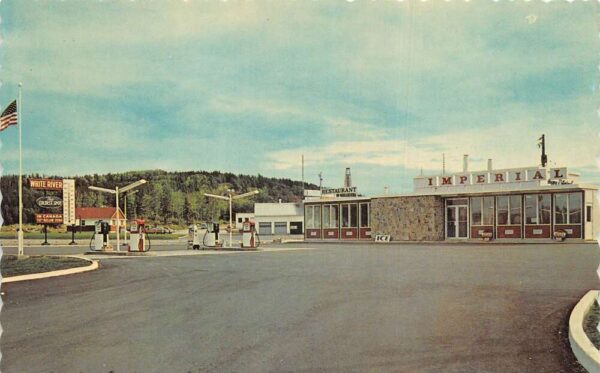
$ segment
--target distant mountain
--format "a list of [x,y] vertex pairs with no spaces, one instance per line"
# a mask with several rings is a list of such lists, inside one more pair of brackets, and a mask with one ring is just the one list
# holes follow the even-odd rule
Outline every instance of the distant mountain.
[[[146,179],[148,183],[138,188],[138,192],[127,197],[127,214],[129,218],[144,218],[155,223],[165,224],[169,223],[186,224],[191,222],[218,219],[229,220],[228,202],[205,197],[203,193],[226,195],[227,189],[233,188],[237,194],[257,189],[261,192],[256,196],[234,201],[234,212],[252,212],[254,202],[276,202],[280,199],[285,202],[301,201],[302,192],[302,182],[288,179],[271,178],[260,175],[237,175],[230,173],[200,171],[178,172],[169,172],[160,170],[122,172],[58,178],[71,178],[76,180],[76,207],[89,207],[115,206],[115,195],[88,190],[90,185],[113,189],[116,185],[123,186],[141,179]],[[8,175],[0,178],[0,187],[2,194],[1,210],[4,224],[18,224],[18,175]],[[35,214],[42,211],[35,204],[35,200],[40,196],[45,195],[43,191],[29,189],[28,177],[43,177],[38,174],[23,176],[23,189],[24,223],[35,224]],[[120,205],[124,210],[124,198],[120,195]],[[317,188],[316,184],[306,184],[306,188]]]

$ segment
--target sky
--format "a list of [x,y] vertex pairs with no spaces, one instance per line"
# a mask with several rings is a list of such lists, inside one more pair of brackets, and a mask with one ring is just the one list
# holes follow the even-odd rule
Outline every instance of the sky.
[[[443,153],[448,171],[461,171],[463,154],[470,154],[470,170],[485,169],[488,157],[493,159],[495,169],[539,165],[538,137],[546,134],[549,164],[581,172],[583,181],[600,182],[597,165],[598,141],[599,30],[595,18],[598,2],[531,2],[265,1],[1,1],[0,104],[5,106],[18,96],[18,83],[22,81],[23,172],[65,176],[147,169],[220,171],[302,179],[301,156],[305,157],[305,180],[317,184],[322,171],[324,186],[341,187],[346,167],[351,167],[353,182],[364,195],[381,194],[386,185],[393,194],[411,192],[413,176],[441,173]],[[0,160],[4,174],[18,174],[18,129],[12,127],[0,133]]]

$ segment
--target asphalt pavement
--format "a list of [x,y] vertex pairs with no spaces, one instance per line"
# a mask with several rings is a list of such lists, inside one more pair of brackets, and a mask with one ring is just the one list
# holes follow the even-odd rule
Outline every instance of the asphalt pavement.
[[565,340],[565,321],[573,305],[588,289],[600,287],[596,275],[600,254],[597,245],[343,245],[313,245],[297,244],[289,246],[317,248],[312,250],[238,253],[199,256],[101,260],[102,269],[79,275],[2,285],[4,305],[0,318],[4,332],[0,341],[2,372],[365,372],[571,372],[577,369]]

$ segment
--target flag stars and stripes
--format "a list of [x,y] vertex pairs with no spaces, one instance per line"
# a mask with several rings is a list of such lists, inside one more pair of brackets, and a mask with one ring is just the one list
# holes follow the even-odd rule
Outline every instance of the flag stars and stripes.
[[0,131],[2,131],[11,125],[18,125],[17,110],[17,101],[15,100],[9,104],[5,110],[2,113],[0,117]]

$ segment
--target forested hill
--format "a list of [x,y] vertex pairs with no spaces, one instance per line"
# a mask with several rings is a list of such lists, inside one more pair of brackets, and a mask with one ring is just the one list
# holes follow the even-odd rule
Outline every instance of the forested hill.
[[[294,202],[302,200],[302,182],[285,179],[270,178],[259,175],[237,175],[229,173],[199,171],[181,172],[168,172],[160,170],[150,170],[100,175],[91,175],[59,178],[71,178],[76,180],[76,207],[92,207],[115,206],[115,195],[93,191],[87,188],[92,185],[112,189],[116,186],[124,186],[141,179],[146,179],[148,183],[138,188],[138,192],[127,197],[127,214],[129,218],[144,218],[156,223],[166,224],[171,223],[179,224],[216,219],[228,219],[228,202],[205,197],[203,193],[226,195],[227,189],[233,188],[237,194],[257,189],[261,192],[255,196],[234,201],[234,212],[252,212],[254,202],[276,202],[280,199],[284,202]],[[18,175],[7,175],[0,178],[2,197],[1,207],[4,224],[14,224],[18,222]],[[23,175],[23,187],[24,223],[35,223],[35,213],[43,212],[34,203],[39,196],[45,195],[43,191],[29,189],[28,177],[43,177],[40,175]],[[312,184],[306,184],[306,188],[317,188]],[[123,210],[124,200],[121,195],[120,203]]]

